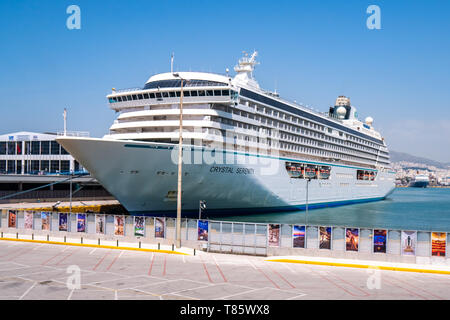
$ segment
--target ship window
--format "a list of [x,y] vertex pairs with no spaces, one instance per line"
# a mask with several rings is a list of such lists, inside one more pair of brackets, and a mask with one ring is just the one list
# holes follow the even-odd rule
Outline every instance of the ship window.
[[144,93],[143,96],[144,99],[149,99],[149,94],[148,93]]
[[119,96],[117,98],[119,102],[122,102],[122,98],[123,97]]
[[169,97],[168,92],[164,92],[163,91],[162,96],[165,98]]
[[197,91],[191,91],[191,96],[196,97],[194,96],[198,96],[198,95]]
[[169,92],[169,96],[171,97],[175,97],[175,95],[176,97],[175,92]]
[[190,91],[183,91],[183,95],[187,97],[191,96]]
[[132,97],[133,96],[130,95],[126,96],[128,101],[132,101]]
[[214,90],[214,96],[221,96],[221,90]]
[[137,95],[132,95],[132,100],[137,100]]
[[143,99],[143,95],[142,94],[138,94],[138,99],[141,100]]
[[206,92],[206,96],[213,96],[213,90],[207,90]]
[[156,92],[156,98],[161,98],[162,96],[160,92]]
[[205,91],[203,90],[199,90],[198,93],[199,96],[205,96]]
[[150,93],[149,95],[151,99],[154,99],[155,98],[155,94],[154,93]]

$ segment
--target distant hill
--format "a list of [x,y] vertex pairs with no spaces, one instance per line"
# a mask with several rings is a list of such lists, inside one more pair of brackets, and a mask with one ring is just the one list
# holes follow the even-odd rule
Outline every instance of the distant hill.
[[450,163],[444,163],[425,158],[421,157],[414,156],[406,153],[398,152],[394,151],[390,151],[390,158],[391,162],[398,162],[403,161],[415,163],[419,163],[424,164],[430,166],[434,166],[438,168],[447,169],[450,165]]

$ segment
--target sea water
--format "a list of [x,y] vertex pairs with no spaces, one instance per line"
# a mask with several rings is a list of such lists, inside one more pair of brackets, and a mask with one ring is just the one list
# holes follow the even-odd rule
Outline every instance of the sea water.
[[318,209],[303,211],[280,212],[231,216],[215,216],[213,220],[244,222],[271,223],[328,226],[340,226],[366,228],[373,228],[401,230],[416,230],[450,232],[450,188],[397,188],[394,192],[384,200],[375,202],[363,203],[343,206]]

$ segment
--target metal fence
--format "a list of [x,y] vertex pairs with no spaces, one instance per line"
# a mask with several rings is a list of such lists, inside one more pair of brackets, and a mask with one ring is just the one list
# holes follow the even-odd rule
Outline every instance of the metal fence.
[[[392,230],[335,226],[329,226],[255,223],[189,219],[181,219],[181,240],[184,247],[226,253],[271,256],[293,255],[326,256],[345,258],[429,264],[450,264],[449,234],[444,232]],[[67,235],[89,239],[125,240],[129,242],[158,243],[170,245],[175,243],[176,218],[162,217],[141,217],[92,213],[83,213],[39,212],[12,210],[2,210],[0,229],[2,233],[47,235],[56,236]]]

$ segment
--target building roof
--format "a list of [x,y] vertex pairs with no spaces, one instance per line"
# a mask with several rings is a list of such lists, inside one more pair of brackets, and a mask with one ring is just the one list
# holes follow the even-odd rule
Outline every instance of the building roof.
[[55,140],[57,136],[57,134],[51,133],[39,133],[33,132],[21,131],[19,132],[8,133],[6,134],[0,135],[0,141],[28,141],[33,140],[37,141],[42,140]]

